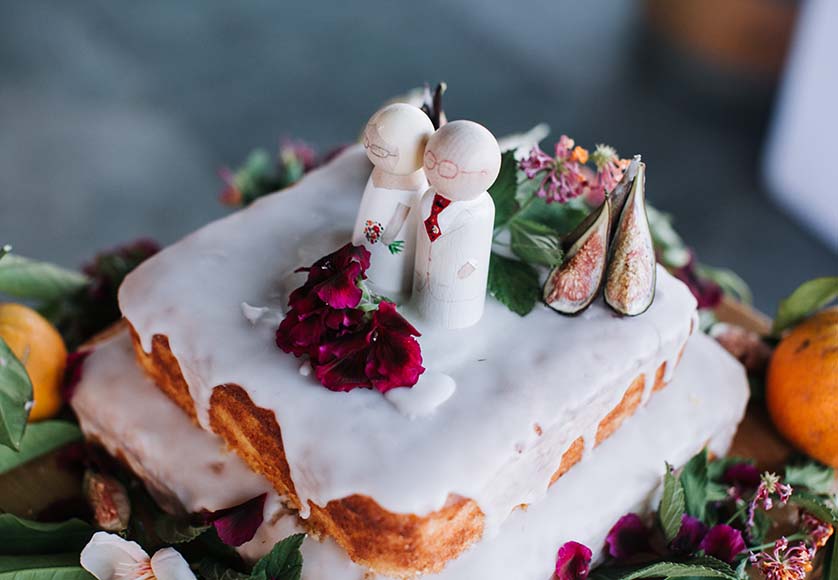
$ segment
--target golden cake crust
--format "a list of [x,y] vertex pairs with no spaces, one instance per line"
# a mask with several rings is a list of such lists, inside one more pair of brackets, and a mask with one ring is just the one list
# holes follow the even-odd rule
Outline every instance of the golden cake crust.
[[[443,508],[424,516],[396,513],[384,509],[374,499],[364,495],[354,495],[329,502],[324,508],[310,502],[311,516],[302,522],[314,533],[331,536],[347,553],[352,560],[380,573],[397,577],[439,572],[448,561],[456,557],[483,535],[484,515],[474,500],[452,495]],[[214,388],[210,401],[209,418],[211,429],[256,472],[266,477],[278,492],[286,497],[291,506],[299,509],[300,501],[294,487],[284,449],[281,430],[272,411],[256,406],[242,387],[233,383]],[[197,415],[188,387],[166,336],[153,335],[151,353],[146,353],[137,334],[132,327],[131,332],[138,363],[161,389],[195,421]],[[640,406],[645,378],[641,373],[631,384],[618,404],[598,425],[595,444],[598,445],[616,431]],[[565,452],[551,480],[551,485],[582,459],[585,446],[584,438],[578,437]],[[665,387],[665,361],[655,372],[653,391]]]

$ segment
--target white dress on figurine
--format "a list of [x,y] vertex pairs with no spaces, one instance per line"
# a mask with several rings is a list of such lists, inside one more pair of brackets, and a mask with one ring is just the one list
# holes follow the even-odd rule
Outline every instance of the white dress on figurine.
[[421,223],[417,229],[413,303],[423,320],[435,326],[451,329],[464,328],[476,324],[483,315],[493,234],[494,205],[491,197],[486,191],[498,175],[500,164],[500,152],[494,136],[481,125],[468,121],[455,121],[444,126],[429,139],[424,158],[424,170],[432,187],[424,194],[419,207]]
[[374,168],[364,192],[354,226],[352,241],[354,245],[363,245],[371,252],[371,262],[367,274],[368,282],[374,291],[396,299],[409,293],[412,283],[417,225],[419,221],[416,208],[422,193],[429,186],[421,167],[424,147],[434,128],[428,116],[418,108],[408,104],[395,104],[383,108],[371,117],[364,131],[364,146]]

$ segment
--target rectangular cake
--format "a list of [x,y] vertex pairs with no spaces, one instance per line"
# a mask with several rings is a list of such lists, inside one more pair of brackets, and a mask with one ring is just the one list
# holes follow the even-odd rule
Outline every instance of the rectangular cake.
[[[680,465],[705,444],[717,455],[724,454],[744,410],[748,389],[742,368],[710,338],[700,335],[691,338],[677,376],[667,390],[661,393],[585,461],[555,485],[538,505],[512,515],[495,538],[476,544],[433,579],[546,580],[551,577],[557,547],[571,539],[591,546],[597,558],[609,527],[627,511],[648,511],[665,462]],[[112,455],[122,459],[171,512],[181,508],[191,512],[232,506],[270,489],[270,483],[248,470],[236,455],[226,451],[220,438],[198,428],[143,374],[133,359],[130,336],[124,331],[99,344],[86,361],[72,403],[86,437],[103,445]],[[303,545],[303,580],[384,580],[352,562],[332,540],[308,538]],[[297,516],[286,509],[278,495],[271,494],[265,505],[264,521],[254,538],[237,549],[250,562],[264,555],[277,541],[304,530]]]
[[641,317],[619,318],[599,301],[577,318],[562,317],[542,306],[523,318],[490,299],[481,323],[465,330],[443,331],[418,326],[428,386],[443,375],[452,378],[456,388],[448,400],[437,402],[433,388],[416,388],[393,397],[360,388],[348,393],[327,391],[314,380],[306,364],[278,350],[273,337],[290,293],[305,277],[294,271],[345,244],[370,167],[360,147],[353,147],[293,187],[201,229],[141,265],[120,288],[120,305],[130,327],[141,368],[201,427],[216,433],[298,510],[310,529],[334,539],[356,563],[386,574],[405,575],[437,571],[477,540],[493,538],[516,507],[538,503],[555,481],[669,381],[696,320],[696,302],[686,287],[659,268],[655,302]]

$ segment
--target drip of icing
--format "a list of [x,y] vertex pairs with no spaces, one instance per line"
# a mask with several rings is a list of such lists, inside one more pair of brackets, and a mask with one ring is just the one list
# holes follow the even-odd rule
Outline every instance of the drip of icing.
[[[589,545],[597,554],[611,525],[624,513],[652,509],[664,462],[681,465],[708,441],[710,450],[721,457],[726,451],[744,411],[749,389],[742,367],[715,342],[702,334],[691,338],[677,378],[625,424],[623,428],[591,454],[590,458],[561,478],[538,505],[513,512],[495,539],[480,542],[446,567],[441,574],[427,577],[442,580],[477,578],[484,580],[546,580],[551,577],[557,547],[571,539]],[[132,466],[142,477],[181,476],[178,485],[165,481],[180,502],[187,504],[194,498],[212,492],[219,497],[199,503],[225,507],[239,502],[236,498],[227,496],[225,491],[251,485],[250,480],[258,477],[243,468],[215,474],[202,470],[184,475],[183,456],[205,465],[228,461],[231,455],[224,452],[217,437],[202,432],[147,380],[130,356],[128,338],[123,334],[103,345],[86,362],[82,381],[73,402],[86,434],[100,440],[111,450],[136,449],[140,440],[149,442],[141,456],[134,455]],[[303,580],[387,580],[354,565],[330,538],[320,542],[310,537],[303,543]],[[303,530],[277,494],[269,493],[264,510],[264,522],[252,540],[238,550],[250,562],[267,553],[277,541]],[[111,400],[100,401],[106,389]],[[243,495],[260,489],[257,485]]]
[[[476,500],[486,517],[485,535],[492,535],[516,505],[542,498],[564,449],[607,414],[639,372],[649,372],[676,356],[689,332],[696,304],[686,287],[660,268],[655,302],[645,314],[632,318],[616,318],[600,300],[578,317],[564,318],[541,306],[522,318],[490,298],[482,322],[468,329],[447,332],[425,327],[409,316],[419,330],[424,364],[430,371],[446,374],[456,382],[456,392],[431,415],[414,422],[378,392],[360,389],[347,393],[330,392],[299,372],[299,360],[276,349],[272,327],[248,324],[239,311],[242,301],[261,305],[278,301],[280,277],[347,242],[349,234],[334,224],[351,224],[370,169],[362,149],[356,146],[282,194],[264,197],[246,209],[211,224],[145,262],[127,278],[120,290],[120,306],[148,351],[154,334],[165,335],[187,381],[200,423],[208,429],[208,403],[214,386],[229,383],[241,385],[257,406],[273,411],[281,427],[285,452],[301,505],[321,504],[355,494],[368,495],[389,511],[422,515],[441,508],[451,493]],[[535,435],[533,424],[543,426],[544,436]]]
[[434,371],[427,371],[420,376],[419,381],[411,388],[398,388],[390,390],[385,394],[385,398],[393,404],[399,412],[408,417],[413,419],[430,415],[453,395],[456,389],[456,383],[450,376]]
[[275,328],[279,325],[283,317],[282,312],[270,307],[259,307],[253,306],[244,301],[241,305],[241,310],[243,315],[252,325],[261,324],[266,324]]

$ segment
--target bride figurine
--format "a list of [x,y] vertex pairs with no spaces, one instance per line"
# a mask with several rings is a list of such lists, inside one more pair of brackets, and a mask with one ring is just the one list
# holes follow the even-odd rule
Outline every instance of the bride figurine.
[[421,168],[424,149],[428,139],[435,132],[430,118],[420,109],[411,105],[399,103],[384,107],[371,117],[364,130],[363,143],[367,155],[374,167],[364,192],[353,231],[353,244],[365,246],[371,253],[371,264],[366,276],[373,289],[394,299],[408,294],[411,288],[414,263],[417,223],[416,206],[428,183]]

